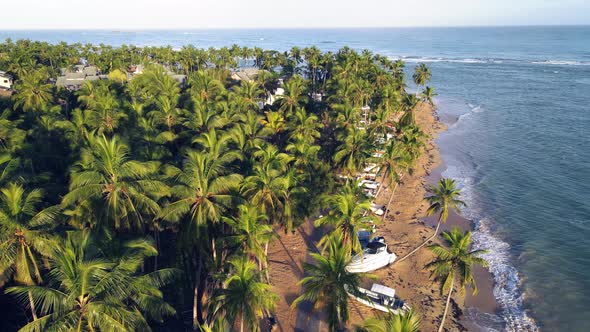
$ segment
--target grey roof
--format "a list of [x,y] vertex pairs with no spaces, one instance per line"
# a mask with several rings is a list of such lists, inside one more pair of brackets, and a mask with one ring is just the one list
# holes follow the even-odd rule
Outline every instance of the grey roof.
[[236,71],[231,74],[232,79],[237,80],[253,81],[255,77],[259,72],[260,70],[257,68],[243,68],[242,70]]
[[96,66],[79,65],[75,65],[71,70],[67,68],[61,68],[62,76],[58,77],[56,81],[56,86],[73,87],[77,88],[81,86],[84,81],[93,81],[101,79],[105,79],[108,77],[105,75],[99,75],[100,72]]
[[85,67],[84,68],[82,72],[86,75],[89,76],[94,76],[98,75],[99,71],[97,67],[93,66],[87,66]]
[[77,72],[75,73],[66,73],[65,76],[62,76],[67,80],[82,80],[87,76],[83,73],[81,72]]

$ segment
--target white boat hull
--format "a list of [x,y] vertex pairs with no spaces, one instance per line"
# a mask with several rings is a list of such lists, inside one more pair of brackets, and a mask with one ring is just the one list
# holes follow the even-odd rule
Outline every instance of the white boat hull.
[[379,310],[385,312],[391,312],[395,314],[400,314],[405,313],[407,309],[405,307],[400,309],[392,309],[388,307],[374,302],[369,300],[357,297],[349,293],[349,296],[353,298],[359,302],[374,309]]
[[365,256],[362,260],[356,256],[350,264],[346,268],[347,271],[351,273],[363,273],[373,271],[387,266],[395,261],[397,257],[394,253],[383,253],[382,254],[374,255],[378,257]]

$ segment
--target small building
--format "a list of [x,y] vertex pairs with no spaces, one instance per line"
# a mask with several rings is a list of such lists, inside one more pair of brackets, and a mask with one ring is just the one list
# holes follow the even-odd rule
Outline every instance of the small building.
[[0,89],[7,90],[12,90],[13,80],[12,76],[3,71],[0,71]]
[[233,71],[230,76],[233,80],[240,81],[246,81],[251,82],[255,80],[259,72],[259,68],[244,68],[237,71]]
[[320,93],[312,93],[312,99],[316,102],[321,102],[323,97],[324,96]]
[[127,76],[128,80],[129,80],[138,75],[143,73],[144,69],[144,66],[140,64],[141,65],[132,65],[128,66]]
[[62,68],[61,71],[62,75],[56,81],[56,86],[60,87],[64,87],[70,91],[74,91],[80,89],[84,81],[94,81],[102,79],[108,79],[108,75],[101,75],[100,70],[95,66],[81,65],[77,65],[70,69]]
[[282,87],[278,87],[275,91],[275,93],[268,96],[266,102],[267,105],[271,105],[277,100],[283,97],[285,92],[285,91]]

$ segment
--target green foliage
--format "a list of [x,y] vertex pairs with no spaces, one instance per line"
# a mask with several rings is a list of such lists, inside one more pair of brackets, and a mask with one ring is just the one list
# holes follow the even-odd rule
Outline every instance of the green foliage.
[[[224,330],[241,317],[249,331],[258,329],[258,319],[273,312],[275,297],[261,275],[268,274],[267,251],[279,228],[288,233],[326,208],[331,211],[316,223],[335,230],[321,242],[326,245],[327,259],[316,254],[317,267],[303,283],[309,289],[324,276],[338,284],[321,286],[322,291],[304,295],[317,303],[326,303],[333,329],[348,318],[345,285],[354,291],[359,276],[345,273],[340,279],[335,273],[343,272],[352,250],[360,251],[356,231],[377,220],[369,214],[370,203],[354,182],[340,187],[337,175],[355,175],[369,163],[378,163],[383,175],[392,181],[408,169],[422,149],[424,136],[413,120],[417,98],[405,91],[403,65],[367,51],[360,53],[348,48],[323,54],[316,46],[282,52],[236,46],[205,50],[189,46],[181,48],[89,45],[9,40],[0,44],[0,68],[15,76],[15,94],[0,103],[0,270],[12,293],[31,310],[33,322],[22,322],[25,330],[146,330],[164,320],[186,326],[187,317],[171,316],[172,312],[192,312],[192,326],[207,330]],[[83,63],[95,66],[110,78],[84,82],[76,92],[52,86],[62,70]],[[261,69],[253,82],[230,80],[231,71],[246,65]],[[173,268],[181,270],[176,288],[165,287],[171,280]],[[144,71],[127,80],[128,68],[142,64]],[[174,71],[188,76],[182,85],[171,75]],[[421,68],[419,85],[430,79],[429,73]],[[378,140],[393,136],[391,145],[378,144]],[[423,97],[430,103],[433,92],[427,87]],[[394,119],[400,115],[404,120],[394,126]],[[383,157],[376,157],[375,150],[384,150]]]
[[407,312],[397,314],[392,312],[365,320],[362,326],[356,328],[356,332],[418,332],[420,329],[420,324],[421,320],[418,314],[412,309]]

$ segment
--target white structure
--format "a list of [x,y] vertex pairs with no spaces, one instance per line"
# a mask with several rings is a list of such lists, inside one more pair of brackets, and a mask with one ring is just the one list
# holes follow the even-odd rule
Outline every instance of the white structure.
[[274,104],[275,101],[283,97],[284,95],[285,90],[283,88],[279,87],[278,87],[275,92],[274,94],[270,94],[267,99],[265,103],[265,104],[270,105]]
[[2,71],[0,71],[0,89],[9,90],[13,89],[12,88],[13,81],[12,76],[8,75],[6,72]]
[[317,102],[321,102],[322,100],[323,95],[320,93],[312,93],[312,99]]
[[385,208],[384,205],[380,205],[375,203],[371,203],[371,207],[370,208],[373,213],[378,216],[382,216],[384,213]]
[[386,266],[394,262],[397,257],[394,253],[390,253],[382,237],[378,237],[369,242],[363,252],[358,254],[353,257],[350,264],[346,268],[347,271],[351,273],[364,273],[376,270]]
[[395,290],[391,288],[378,284],[373,284],[370,290],[362,288],[359,288],[360,296],[357,296],[349,292],[349,296],[370,307],[385,312],[391,312],[395,314],[399,314],[404,313],[410,310],[410,307],[401,300],[395,296]]

